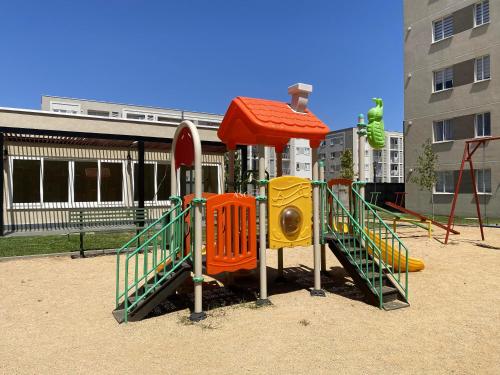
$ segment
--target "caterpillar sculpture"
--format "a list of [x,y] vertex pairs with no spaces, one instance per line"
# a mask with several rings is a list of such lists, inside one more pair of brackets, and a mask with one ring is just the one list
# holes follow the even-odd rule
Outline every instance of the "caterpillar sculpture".
[[371,147],[375,149],[380,149],[384,147],[385,141],[385,137],[383,115],[383,100],[380,98],[374,98],[372,99],[377,105],[368,111],[367,139]]

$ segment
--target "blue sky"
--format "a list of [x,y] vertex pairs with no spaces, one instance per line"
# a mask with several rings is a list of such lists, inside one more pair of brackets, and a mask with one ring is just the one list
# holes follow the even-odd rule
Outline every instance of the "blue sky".
[[219,113],[224,113],[231,99],[239,95],[288,101],[287,87],[296,82],[312,83],[315,88],[310,100],[310,109],[333,129],[354,126],[358,113],[367,111],[372,105],[371,98],[377,95],[385,99],[385,123],[387,129],[400,130],[403,118],[402,1],[376,1],[370,0],[332,1],[261,0],[247,1],[232,0],[190,1],[143,0],[3,1],[0,14],[0,106],[40,109],[40,96],[44,94]]

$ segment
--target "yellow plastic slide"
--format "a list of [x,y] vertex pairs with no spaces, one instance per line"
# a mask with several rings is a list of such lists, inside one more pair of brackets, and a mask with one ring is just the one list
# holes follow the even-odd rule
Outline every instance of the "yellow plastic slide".
[[[381,251],[381,259],[386,263],[392,266],[395,271],[406,272],[406,259],[405,255],[401,254],[401,258],[399,259],[400,254],[398,250],[393,249],[391,245],[381,240],[379,236],[366,228],[366,232],[375,244]],[[426,267],[421,259],[408,257],[408,272],[415,272],[423,270]],[[370,246],[368,246],[368,252],[372,255],[372,250]],[[392,264],[393,259],[395,264]]]

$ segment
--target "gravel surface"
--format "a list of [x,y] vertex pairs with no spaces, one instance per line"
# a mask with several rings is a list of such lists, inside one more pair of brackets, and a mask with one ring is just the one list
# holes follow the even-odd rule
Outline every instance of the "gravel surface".
[[[135,323],[118,325],[111,313],[114,307],[115,279],[115,257],[107,256],[73,260],[66,257],[20,260],[0,263],[0,374],[157,374],[346,374],[379,374],[383,372],[395,374],[500,374],[500,229],[486,228],[487,248],[478,246],[479,229],[461,227],[461,236],[452,236],[452,245],[445,246],[435,239],[427,239],[425,231],[411,228],[401,228],[401,234],[412,255],[425,259],[426,270],[410,275],[410,307],[389,312],[379,310],[362,302],[359,294],[334,257],[328,252],[329,277],[323,277],[327,298],[311,298],[306,288],[312,286],[312,249],[285,249],[285,262],[288,277],[297,281],[280,286],[273,283],[276,252],[269,251],[269,287],[273,306],[257,309],[241,295],[212,289],[204,302],[211,305],[239,302],[225,307],[211,308],[205,321],[195,324],[188,322],[189,309],[185,308]],[[444,239],[444,232],[436,228],[437,239]]]

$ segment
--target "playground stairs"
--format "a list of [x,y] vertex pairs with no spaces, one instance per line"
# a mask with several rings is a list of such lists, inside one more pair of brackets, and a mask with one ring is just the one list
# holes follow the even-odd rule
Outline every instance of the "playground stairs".
[[346,208],[335,192],[323,184],[321,192],[321,221],[322,243],[327,244],[355,284],[365,294],[367,302],[385,310],[393,310],[409,306],[408,299],[408,251],[404,244],[393,230],[378,214],[369,203],[365,201],[360,191],[361,183],[356,182],[352,186],[349,201],[349,208]]
[[144,318],[168,297],[176,293],[177,289],[191,276],[192,264],[190,243],[186,241],[186,231],[190,225],[190,208],[182,209],[181,199],[177,197],[175,206],[140,232],[117,251],[116,284],[116,303],[113,315],[119,323],[140,320]]
[[[155,275],[153,276],[141,287],[136,291],[131,292],[128,297],[128,301],[127,305],[132,306],[138,297],[142,298],[128,313],[128,321],[139,321],[146,317],[153,309],[166,300],[166,298],[174,294],[177,290],[187,279],[191,277],[192,266],[188,262],[184,262],[172,272],[169,268],[156,274],[156,279],[162,279],[164,280],[155,286]],[[120,323],[124,322],[125,318],[125,300],[112,312],[115,319]]]
[[[393,310],[410,306],[405,299],[404,295],[394,282],[385,268],[380,266],[378,262],[363,248],[355,236],[346,236],[343,238],[338,238],[332,234],[325,236],[325,240],[333,254],[334,254],[354,283],[364,294],[367,302],[375,306],[381,306],[385,310]],[[361,272],[364,268],[367,272]]]

